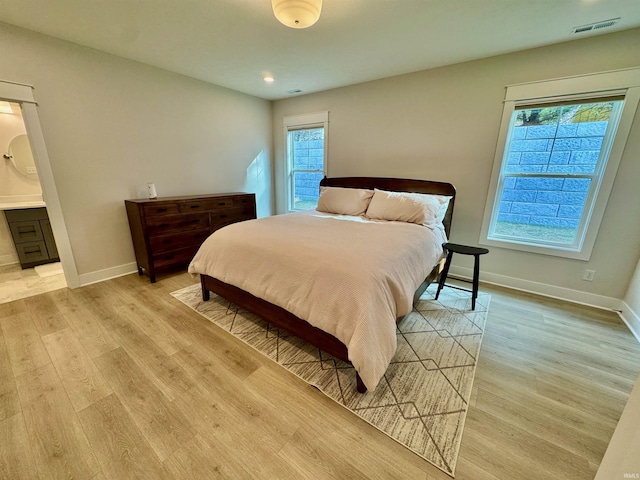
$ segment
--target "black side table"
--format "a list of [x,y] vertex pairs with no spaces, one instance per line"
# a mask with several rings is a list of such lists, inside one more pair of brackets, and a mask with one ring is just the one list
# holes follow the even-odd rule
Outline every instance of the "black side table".
[[[469,246],[451,243],[444,243],[443,248],[448,252],[446,261],[442,272],[441,273],[438,287],[435,298],[437,300],[441,291],[445,284],[452,259],[454,253],[465,255],[474,255],[474,271],[472,283],[472,310],[475,310],[475,305],[478,292],[479,268],[479,256],[490,252],[485,248]],[[470,291],[459,287],[449,285],[450,288],[454,288],[465,291]]]

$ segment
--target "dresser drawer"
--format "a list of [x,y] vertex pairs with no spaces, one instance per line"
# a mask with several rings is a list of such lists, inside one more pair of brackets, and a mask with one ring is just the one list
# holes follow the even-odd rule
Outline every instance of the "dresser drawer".
[[252,207],[252,210],[255,203],[255,197],[248,195],[244,195],[240,196],[237,196],[233,197],[233,200],[234,206],[238,207],[247,205]]
[[211,198],[199,200],[188,201],[181,204],[181,211],[184,213],[200,211],[208,211],[228,208],[234,206],[234,197],[222,197],[218,198]]
[[157,204],[144,205],[143,210],[145,215],[147,216],[168,215],[180,213],[179,208],[177,203],[163,203]]
[[211,226],[212,230],[218,229],[224,226],[237,222],[255,218],[254,209],[250,206],[246,206],[248,207],[231,209],[219,212],[210,212],[211,220]]
[[210,234],[210,230],[208,228],[205,230],[191,231],[178,233],[167,235],[150,237],[150,245],[154,254],[178,249],[194,245],[199,247],[202,243]]
[[188,264],[195,254],[199,246],[194,245],[189,247],[165,253],[154,255],[153,258],[155,268],[162,268],[180,265]]
[[204,213],[200,214],[171,215],[163,216],[153,216],[146,219],[149,236],[168,234],[175,232],[179,232],[187,230],[197,230],[209,228],[209,214]]

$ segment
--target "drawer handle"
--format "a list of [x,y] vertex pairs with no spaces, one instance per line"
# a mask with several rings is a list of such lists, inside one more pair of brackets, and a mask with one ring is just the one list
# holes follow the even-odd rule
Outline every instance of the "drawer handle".
[[222,206],[226,205],[226,202],[218,202],[218,206]]
[[163,242],[163,244],[169,244],[173,242],[173,240],[169,239],[165,239]]
[[199,205],[191,205],[190,208],[193,209],[197,209],[202,207]]
[[170,260],[174,258],[174,255],[168,255],[164,257],[166,260]]
[[225,214],[221,214],[223,215],[219,215],[219,218],[227,218],[227,215]]
[[160,224],[159,226],[165,228],[165,227],[169,227],[171,225],[167,223],[162,223],[164,224]]
[[190,221],[192,222],[190,223],[195,224],[200,223],[201,220],[199,219],[194,219]]
[[156,212],[161,213],[167,212],[169,210],[166,208],[158,208],[157,207]]

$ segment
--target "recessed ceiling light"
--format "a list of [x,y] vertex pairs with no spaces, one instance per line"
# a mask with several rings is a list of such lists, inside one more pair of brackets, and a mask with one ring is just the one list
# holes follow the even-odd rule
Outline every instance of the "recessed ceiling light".
[[275,81],[274,77],[270,75],[267,75],[263,77],[263,80],[267,83],[273,83]]

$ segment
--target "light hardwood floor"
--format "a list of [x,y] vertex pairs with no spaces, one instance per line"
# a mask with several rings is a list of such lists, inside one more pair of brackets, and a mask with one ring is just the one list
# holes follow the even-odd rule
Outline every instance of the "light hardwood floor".
[[[170,296],[170,292],[196,282],[185,273],[162,278],[154,285],[136,274],[73,290],[63,289],[0,305],[0,479],[70,478],[81,479],[207,479],[211,478],[320,479],[449,479],[445,474],[338,405],[307,384],[221,330]],[[459,480],[507,479],[593,479],[640,368],[640,347],[615,314],[481,285],[481,289],[493,294],[456,474]]]

